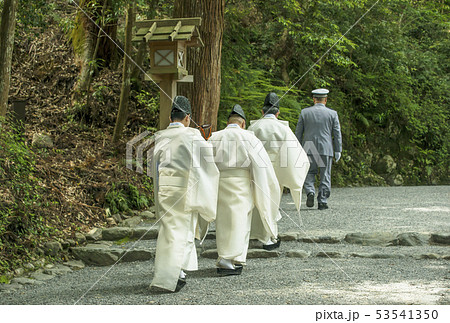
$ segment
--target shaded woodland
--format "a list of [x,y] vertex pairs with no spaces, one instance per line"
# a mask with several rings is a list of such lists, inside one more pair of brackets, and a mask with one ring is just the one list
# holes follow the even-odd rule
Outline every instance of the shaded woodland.
[[[200,32],[206,47],[189,49],[188,69],[194,74],[194,85],[180,84],[178,90],[193,102],[193,118],[197,124],[211,123],[217,130],[224,129],[230,108],[237,103],[242,106],[250,119],[259,118],[265,95],[272,90],[282,97],[280,118],[288,121],[294,130],[300,110],[312,105],[311,90],[322,87],[330,89],[328,106],[338,112],[343,135],[343,158],[333,167],[333,186],[391,185],[449,185],[450,47],[449,2],[442,0],[357,0],[334,1],[286,0],[169,0],[75,0],[2,0],[0,4],[0,255],[0,274],[8,275],[20,265],[45,256],[40,248],[46,240],[74,238],[76,232],[85,232],[94,227],[111,225],[106,219],[115,213],[129,214],[153,206],[152,182],[146,175],[127,169],[125,156],[126,142],[144,131],[156,131],[158,118],[159,90],[152,82],[146,81],[140,68],[148,70],[149,62],[144,49],[126,41],[134,31],[126,21],[201,16],[203,21]],[[15,121],[14,102],[26,99],[26,111],[22,127]],[[47,135],[51,141],[48,145],[32,144],[39,134]],[[122,48],[133,58],[133,62],[124,56]]]

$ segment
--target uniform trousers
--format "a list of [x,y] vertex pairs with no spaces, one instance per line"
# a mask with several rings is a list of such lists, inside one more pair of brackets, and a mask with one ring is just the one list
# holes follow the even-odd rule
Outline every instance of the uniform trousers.
[[332,156],[320,155],[308,155],[310,163],[310,167],[307,175],[305,180],[304,187],[306,194],[313,193],[315,194],[315,176],[319,173],[320,177],[320,181],[318,189],[318,193],[317,197],[318,203],[327,203],[327,199],[331,193],[331,176]]

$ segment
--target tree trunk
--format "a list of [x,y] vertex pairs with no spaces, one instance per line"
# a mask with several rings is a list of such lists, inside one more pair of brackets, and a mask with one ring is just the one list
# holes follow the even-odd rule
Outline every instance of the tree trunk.
[[17,0],[5,0],[3,4],[3,9],[1,18],[0,33],[0,116],[6,116],[10,83],[11,69],[12,57],[14,46],[14,38],[16,18]]
[[130,78],[133,83],[133,89],[137,89],[138,91],[141,89],[142,83],[141,73],[142,74],[141,68],[143,68],[143,65],[145,57],[147,53],[147,48],[148,44],[145,42],[141,42],[141,44],[139,45],[135,60],[136,64],[133,64]]
[[[192,83],[182,82],[178,83],[177,95],[182,95],[186,97],[190,100],[192,106],[193,100],[193,93],[194,85],[196,84],[195,79],[195,72],[198,67],[198,63],[200,59],[200,51],[203,49],[197,48],[187,48],[187,56],[186,67],[190,75],[194,75],[194,82]],[[203,15],[201,0],[176,0],[174,4],[174,11],[173,18],[196,17],[202,17]]]
[[[90,64],[88,67],[87,83],[85,87],[87,92],[86,97],[86,103],[87,113],[95,119],[98,113],[95,113],[98,111],[92,111],[90,104],[90,95],[89,91],[93,78],[96,67],[94,64]],[[95,47],[92,55],[91,62],[95,62],[98,56],[100,45],[103,38],[103,33],[99,27],[96,39]],[[106,19],[105,18],[106,12],[108,5],[109,0],[105,0],[103,6],[101,14],[102,20]],[[105,22],[99,25],[103,29]]]
[[124,125],[125,125],[128,115],[128,103],[130,91],[131,79],[130,81],[131,69],[131,61],[129,58],[132,54],[132,31],[135,19],[135,1],[129,4],[127,11],[126,25],[125,36],[125,50],[123,69],[122,82],[122,86],[119,107],[114,130],[113,139],[113,144],[119,141],[122,135]]
[[72,41],[76,55],[81,53],[80,62],[81,68],[79,77],[74,89],[72,105],[82,104],[83,98],[87,95],[88,87],[91,71],[91,63],[94,57],[97,29],[94,23],[85,14],[90,14],[95,21],[95,17],[87,10],[87,0],[81,0],[80,3],[81,10],[78,11],[76,19],[76,23],[77,27],[74,30],[72,36]]
[[189,17],[202,16],[202,23],[200,30],[201,37],[205,45],[203,48],[190,50],[187,65],[188,71],[193,72],[194,78],[194,84],[187,90],[180,88],[180,93],[185,93],[191,102],[192,110],[192,118],[198,124],[212,124],[212,131],[216,130],[217,124],[217,117],[220,101],[221,73],[221,55],[224,26],[224,22],[225,0],[176,0],[174,10],[174,17]]
[[82,10],[78,10],[75,20],[75,27],[71,35],[72,42],[75,53],[79,58],[83,56],[85,39],[88,35],[89,32],[93,38],[92,44],[96,43],[99,30],[96,24],[100,25],[104,32],[110,36],[108,37],[101,31],[100,47],[99,45],[98,58],[103,60],[104,67],[110,66],[110,63],[116,59],[117,53],[117,47],[110,38],[111,37],[115,42],[117,35],[117,17],[115,12],[113,12],[112,3],[110,0],[80,0],[79,6]]

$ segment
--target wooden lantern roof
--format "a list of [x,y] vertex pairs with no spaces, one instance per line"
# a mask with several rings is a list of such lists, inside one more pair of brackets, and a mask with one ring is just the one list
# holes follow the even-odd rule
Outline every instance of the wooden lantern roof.
[[201,18],[176,18],[172,19],[152,20],[137,21],[135,25],[136,32],[132,42],[153,42],[176,41],[182,41],[186,43],[186,46],[203,47],[204,45],[201,39],[198,28],[201,24]]

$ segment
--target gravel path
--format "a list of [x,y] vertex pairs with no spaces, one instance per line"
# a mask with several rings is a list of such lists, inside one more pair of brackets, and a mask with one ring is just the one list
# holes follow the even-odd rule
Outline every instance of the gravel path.
[[342,235],[353,232],[383,232],[387,231],[394,232],[450,232],[450,186],[430,186],[426,187],[382,187],[344,188],[334,188],[328,203],[331,209],[318,211],[316,202],[314,209],[305,207],[306,196],[303,197],[301,213],[302,225],[296,225],[300,222],[295,212],[295,208],[289,195],[284,194],[282,202],[283,216],[279,226],[279,231],[282,232],[294,230],[303,232],[307,235]]
[[[57,277],[41,285],[26,286],[20,290],[0,293],[0,304],[231,304],[450,304],[450,271],[449,260],[437,259],[415,259],[417,255],[430,253],[442,255],[450,255],[450,247],[433,245],[412,247],[400,246],[389,247],[352,245],[344,243],[332,244],[318,244],[295,241],[282,242],[280,258],[250,259],[241,276],[221,277],[216,276],[213,259],[199,258],[199,271],[188,273],[188,283],[181,292],[173,294],[156,294],[147,290],[152,278],[153,261],[122,263],[112,267],[89,267]],[[340,235],[355,232],[429,232],[450,233],[450,187],[446,186],[425,187],[342,188],[333,190],[329,210],[303,209],[301,226],[288,194],[283,196],[282,208],[289,216],[285,215],[279,224],[280,232],[297,231],[307,236]],[[304,259],[287,257],[286,252],[293,249],[308,251],[313,255],[321,251],[342,253],[340,258],[321,258],[313,256]],[[376,253],[405,256],[403,258],[371,259],[352,257],[351,253]],[[198,248],[199,253],[204,249],[214,248],[214,240],[207,240],[204,246]],[[143,247],[155,247],[155,241],[150,240],[137,243]]]

